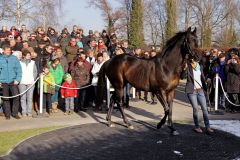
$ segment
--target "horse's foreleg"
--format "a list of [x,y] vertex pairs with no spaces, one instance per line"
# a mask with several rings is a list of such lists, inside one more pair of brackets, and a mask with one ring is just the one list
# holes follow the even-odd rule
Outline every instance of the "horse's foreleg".
[[164,97],[162,93],[158,92],[156,95],[159,101],[162,105],[164,109],[165,113],[163,119],[157,124],[157,128],[160,129],[162,126],[163,125],[165,124],[167,116],[169,115],[169,109],[168,105],[166,101],[166,96]]
[[172,135],[179,135],[179,132],[173,127],[172,116],[173,102],[174,95],[174,91],[173,91],[169,93],[168,92],[167,98],[169,109],[168,122],[168,126],[171,131]]
[[172,116],[173,101],[172,101],[167,104],[169,104],[169,108],[168,123],[168,127],[171,131],[171,134],[174,135],[179,135],[179,132],[173,127]]

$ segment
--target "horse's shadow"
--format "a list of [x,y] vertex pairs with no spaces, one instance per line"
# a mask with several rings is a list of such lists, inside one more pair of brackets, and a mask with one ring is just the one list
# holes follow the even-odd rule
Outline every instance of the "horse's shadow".
[[157,120],[161,119],[162,115],[158,114],[159,115],[154,114],[143,109],[137,107],[131,106],[128,110],[127,108],[128,111],[134,113],[138,115],[140,115],[144,117],[150,118],[156,120]]

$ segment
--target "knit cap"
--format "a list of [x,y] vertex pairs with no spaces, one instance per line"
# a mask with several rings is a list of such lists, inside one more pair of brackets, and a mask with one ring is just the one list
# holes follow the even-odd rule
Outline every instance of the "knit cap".
[[67,81],[71,81],[72,79],[71,75],[68,73],[66,73],[64,77],[64,80]]

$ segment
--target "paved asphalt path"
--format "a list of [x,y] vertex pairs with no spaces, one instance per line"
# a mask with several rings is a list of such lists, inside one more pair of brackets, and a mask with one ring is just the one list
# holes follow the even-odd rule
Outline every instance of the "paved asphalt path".
[[217,131],[212,135],[202,134],[198,134],[192,131],[192,126],[180,124],[176,124],[176,128],[182,133],[178,136],[170,136],[168,127],[156,131],[155,124],[153,125],[145,122],[139,121],[134,123],[135,127],[135,130],[130,130],[120,124],[116,124],[116,128],[110,128],[101,123],[79,125],[61,129],[40,135],[29,139],[23,142],[19,145],[7,156],[2,159],[5,160],[73,160],[77,159],[82,160],[177,160],[181,159],[188,160],[232,160],[240,156],[240,138],[234,136],[230,134],[219,131]]

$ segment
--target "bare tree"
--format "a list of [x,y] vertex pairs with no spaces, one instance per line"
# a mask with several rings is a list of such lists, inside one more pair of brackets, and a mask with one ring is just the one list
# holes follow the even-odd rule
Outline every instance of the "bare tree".
[[0,21],[5,20],[9,18],[8,11],[10,10],[8,4],[7,6],[8,2],[7,4],[8,0],[1,0],[0,3]]
[[42,26],[45,30],[50,26],[55,27],[57,27],[59,23],[58,22],[58,12],[57,12],[60,7],[61,9],[62,4],[62,0],[54,1],[56,0],[39,0],[35,2],[34,7],[36,8],[33,14],[34,15],[39,15],[36,17],[32,17],[32,27]]
[[198,25],[200,29],[200,36],[201,40],[200,40],[202,49],[203,48],[208,47],[210,47],[213,40],[212,39],[214,29],[215,29],[221,25],[223,21],[229,13],[225,6],[224,8],[224,1],[227,1],[225,0],[206,0],[202,1],[200,0],[190,1],[193,12],[196,16],[196,20],[195,21]]
[[13,19],[16,23],[19,28],[21,24],[24,20],[27,20],[30,16],[31,11],[32,7],[31,2],[33,0],[2,0],[0,4],[1,4],[1,6],[0,8],[2,8],[1,18],[0,19],[12,20]]
[[216,40],[221,47],[225,47],[227,48],[238,45],[237,44],[237,34],[236,29],[238,28],[234,26],[234,22],[238,15],[237,5],[236,1],[225,1],[224,4],[225,4],[224,7],[226,8],[226,12],[228,12],[227,16],[226,17],[222,23],[222,27],[220,29],[220,35],[219,33],[216,37]]
[[107,25],[107,29],[109,33],[116,30],[114,29],[116,28],[114,28],[117,21],[122,17],[123,17],[123,12],[119,9],[115,9],[114,11],[111,5],[108,0],[89,0],[89,6],[92,7],[92,6],[97,8],[101,10],[103,16],[105,21],[106,21]]
[[144,15],[145,29],[145,33],[147,42],[145,43],[155,46],[155,47],[160,44],[162,32],[161,31],[161,27],[159,21],[158,8],[157,10],[156,4],[156,0],[147,0],[149,1],[145,1],[144,6],[145,13]]

